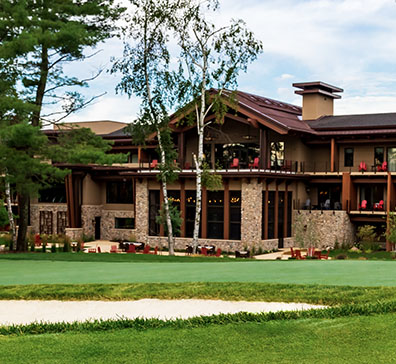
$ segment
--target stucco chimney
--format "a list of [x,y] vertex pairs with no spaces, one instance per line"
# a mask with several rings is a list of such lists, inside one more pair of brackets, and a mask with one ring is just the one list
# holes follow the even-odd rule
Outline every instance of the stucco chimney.
[[302,119],[305,120],[315,120],[322,116],[333,115],[334,111],[333,104],[334,99],[339,99],[342,97],[334,93],[343,92],[343,89],[330,85],[320,81],[314,81],[316,82],[293,83],[293,86],[300,89],[295,91],[295,93],[303,96]]

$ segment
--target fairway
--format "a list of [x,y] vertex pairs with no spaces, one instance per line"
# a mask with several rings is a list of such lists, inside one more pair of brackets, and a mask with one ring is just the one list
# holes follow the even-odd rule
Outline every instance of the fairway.
[[87,283],[143,283],[204,282],[254,282],[300,284],[340,285],[347,286],[396,286],[396,263],[392,261],[280,261],[212,263],[179,263],[175,262],[165,263],[131,263],[43,261],[17,260],[19,261],[0,260],[0,285],[22,284]]

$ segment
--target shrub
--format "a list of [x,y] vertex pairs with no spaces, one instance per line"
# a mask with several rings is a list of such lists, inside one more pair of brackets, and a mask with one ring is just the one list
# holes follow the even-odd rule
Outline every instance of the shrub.
[[379,250],[378,237],[376,232],[375,231],[375,227],[371,225],[365,225],[358,228],[358,231],[356,235],[359,241],[359,248],[366,252],[369,250],[374,251],[375,251]]
[[57,252],[56,248],[56,244],[54,243],[52,243],[51,248],[51,253],[56,253]]
[[11,246],[12,238],[11,234],[7,233],[5,234],[1,234],[0,237],[0,245],[6,245],[4,246],[9,247]]
[[343,254],[338,254],[335,258],[339,260],[343,260],[347,259],[347,255]]
[[259,255],[264,254],[264,252],[261,246],[258,248],[257,254]]
[[87,235],[83,234],[82,237],[83,242],[90,242],[95,240],[93,236],[91,235]]

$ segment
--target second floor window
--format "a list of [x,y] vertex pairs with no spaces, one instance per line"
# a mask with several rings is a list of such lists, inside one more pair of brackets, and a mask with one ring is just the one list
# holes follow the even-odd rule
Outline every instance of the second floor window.
[[283,166],[284,162],[285,148],[284,142],[271,142],[270,145],[270,153],[271,167],[279,167]]
[[376,147],[374,150],[374,163],[377,167],[377,165],[381,165],[384,161],[384,148],[382,147]]
[[106,203],[115,203],[124,204],[133,203],[133,194],[132,181],[120,181],[108,182],[106,188]]
[[345,148],[344,151],[344,166],[347,167],[351,167],[353,166],[354,156],[354,152],[353,148]]

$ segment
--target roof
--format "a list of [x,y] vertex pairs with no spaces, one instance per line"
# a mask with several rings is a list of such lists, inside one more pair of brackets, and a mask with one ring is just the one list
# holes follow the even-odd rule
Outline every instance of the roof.
[[389,129],[396,128],[396,113],[379,113],[375,114],[366,114],[329,116],[324,116],[316,120],[308,121],[309,126],[316,131],[357,130]]

